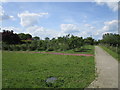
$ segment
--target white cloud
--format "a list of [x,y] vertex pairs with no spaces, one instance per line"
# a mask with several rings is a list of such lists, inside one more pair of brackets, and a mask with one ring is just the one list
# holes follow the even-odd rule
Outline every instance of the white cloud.
[[114,11],[117,11],[118,9],[118,3],[116,2],[110,2],[112,3],[108,2],[107,5],[108,7]]
[[118,4],[119,0],[106,0],[108,1],[102,0],[94,0],[98,5],[102,5],[106,4],[111,10],[116,11],[118,10]]
[[8,1],[9,0],[0,0],[0,2],[4,3]]
[[61,27],[62,32],[67,33],[75,33],[79,32],[79,28],[80,29],[77,25],[73,24],[61,24],[60,29]]
[[0,6],[0,21],[11,19],[11,20],[15,20],[14,16],[10,16],[6,14],[2,6]]
[[1,30],[10,30],[8,31],[13,30],[15,34],[16,33],[28,33],[32,35],[34,38],[34,36],[38,36],[42,39],[46,38],[44,37],[49,37],[50,39],[54,37],[56,37],[54,38],[58,37],[59,32],[54,30],[49,29],[35,25],[27,28],[23,31],[22,29],[15,27],[1,27],[0,33],[1,32],[3,31]]
[[94,34],[96,28],[89,24],[86,24],[81,26],[74,24],[62,24],[60,25],[61,29],[61,33],[60,31],[59,36],[68,35],[66,34],[71,34],[77,36],[81,36],[79,37],[83,36],[81,37],[87,37]]
[[16,33],[21,33],[23,31],[19,28],[14,27],[10,26],[12,27],[1,27],[1,30],[13,30],[15,34]]
[[118,33],[118,20],[113,20],[105,22],[104,21],[104,25],[101,29],[97,30],[96,31],[94,34],[94,35],[99,37],[100,38],[103,34],[108,33]]
[[93,27],[93,26],[89,24],[86,24],[84,25],[90,29],[95,29],[95,27]]
[[57,37],[58,36],[58,32],[54,30],[46,29],[46,28],[35,25],[35,26],[28,27],[26,31],[28,33],[32,34],[34,36],[38,36],[43,39],[46,37],[53,38],[53,37]]
[[104,26],[105,25],[102,30],[105,31],[116,32],[118,29],[118,20],[111,20],[113,21],[104,22]]
[[64,36],[68,34],[74,35],[77,36],[81,36],[86,37],[92,32],[90,30],[86,30],[79,27],[78,25],[74,24],[61,24],[60,26],[60,30],[58,31],[49,29],[39,26],[36,25],[28,27],[26,30],[26,33],[29,33],[34,36],[38,36],[42,38],[43,39],[46,37],[50,37],[51,38],[55,37]]
[[88,24],[85,24],[85,26],[90,27],[92,25]]
[[30,13],[27,11],[25,12],[24,12],[20,14],[18,14],[18,18],[19,16],[21,21],[20,24],[24,27],[26,27],[34,25],[38,23],[39,18],[40,18],[48,14],[49,13]]

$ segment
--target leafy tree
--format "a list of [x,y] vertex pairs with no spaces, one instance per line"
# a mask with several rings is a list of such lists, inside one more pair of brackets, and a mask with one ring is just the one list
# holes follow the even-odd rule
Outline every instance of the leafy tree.
[[36,36],[32,38],[35,40],[40,40],[40,38]]
[[10,30],[3,30],[2,35],[2,41],[8,44],[16,44],[21,43],[19,36],[15,33],[13,33],[13,30],[9,31]]
[[47,37],[44,39],[47,41],[51,40]]
[[32,35],[28,34],[26,34],[26,39],[31,39],[32,37]]
[[79,47],[83,46],[84,42],[83,44],[83,40],[82,37],[73,36],[73,34],[69,40],[69,45],[70,49],[81,48]]
[[101,43],[107,44],[111,46],[119,46],[120,44],[120,35],[118,34],[106,33],[108,34],[104,34],[103,36],[103,40],[102,38]]
[[17,35],[19,36],[21,40],[25,40],[30,39],[33,37],[29,34],[28,34],[21,33]]
[[91,37],[86,37],[88,38],[84,39],[84,42],[87,44],[94,45],[94,39]]

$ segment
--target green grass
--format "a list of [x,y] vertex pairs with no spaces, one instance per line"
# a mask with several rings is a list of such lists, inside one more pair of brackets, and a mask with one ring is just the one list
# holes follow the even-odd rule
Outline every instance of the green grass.
[[119,61],[120,61],[120,57],[119,57],[118,53],[115,52],[104,46],[99,46],[102,48],[112,56]]
[[[3,88],[84,88],[88,86],[95,78],[95,68],[94,57],[77,56],[61,55],[44,54],[36,53],[23,53],[3,51],[3,67],[2,65],[3,71],[3,78],[2,76],[3,82],[2,81]],[[46,83],[45,81],[48,77],[52,77],[52,76],[57,78],[57,80],[54,84],[50,83]]]

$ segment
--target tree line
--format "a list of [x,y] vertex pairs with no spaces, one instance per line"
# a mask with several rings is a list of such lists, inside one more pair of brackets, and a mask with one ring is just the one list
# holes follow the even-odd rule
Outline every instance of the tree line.
[[[33,37],[33,36],[29,34],[21,33],[17,34],[12,31],[14,30],[8,31],[10,30],[3,30],[2,35],[2,45],[3,43],[2,48],[4,50],[12,50],[10,51],[14,50],[18,51],[21,50],[25,51],[28,50],[32,51],[36,50],[41,51],[60,51],[71,50],[71,49],[75,51],[81,51],[83,49],[84,45],[94,45],[99,44],[106,45],[104,46],[115,48],[113,47],[118,47],[120,46],[120,36],[119,34],[115,34],[111,33],[104,34],[102,39],[97,41],[98,40],[96,40],[91,37],[89,37],[85,38],[72,35],[68,34],[68,35],[60,37],[49,39],[51,38],[47,37],[44,40],[40,39],[41,38],[37,36]],[[117,52],[120,52],[119,48],[118,48]],[[114,49],[112,50],[115,51]]]
[[119,34],[107,33],[108,34],[104,34],[101,41],[100,39],[99,42],[99,43],[105,46],[111,50],[119,54],[120,54],[120,35]]
[[91,37],[88,37],[84,39],[81,37],[76,36],[68,34],[68,35],[56,38],[53,38],[51,39],[47,37],[43,40],[38,37],[39,36],[31,37],[33,36],[29,34],[21,33],[17,34],[12,31],[14,30],[8,31],[10,30],[3,30],[2,35],[2,40],[3,44],[2,47],[3,45],[2,49],[5,50],[25,50],[23,51],[27,50],[34,51],[32,50],[47,51],[63,51],[72,49],[75,50],[81,50],[81,49],[85,44],[89,45],[93,45],[97,42]]

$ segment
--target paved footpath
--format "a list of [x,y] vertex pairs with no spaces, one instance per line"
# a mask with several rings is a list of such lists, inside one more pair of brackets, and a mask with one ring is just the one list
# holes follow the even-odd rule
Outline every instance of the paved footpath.
[[110,55],[101,48],[97,46],[95,46],[95,54],[96,68],[98,70],[96,70],[98,77],[90,84],[88,88],[118,88],[118,61],[116,60]]

